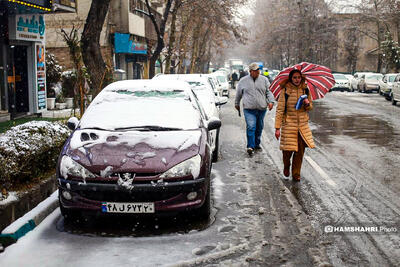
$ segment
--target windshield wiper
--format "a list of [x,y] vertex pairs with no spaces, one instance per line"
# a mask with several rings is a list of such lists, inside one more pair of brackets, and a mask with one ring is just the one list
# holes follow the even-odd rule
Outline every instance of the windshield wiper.
[[125,127],[115,128],[116,131],[121,130],[129,130],[146,131],[167,131],[182,130],[182,128],[165,127],[159,126],[153,126],[149,125],[151,126],[141,126]]

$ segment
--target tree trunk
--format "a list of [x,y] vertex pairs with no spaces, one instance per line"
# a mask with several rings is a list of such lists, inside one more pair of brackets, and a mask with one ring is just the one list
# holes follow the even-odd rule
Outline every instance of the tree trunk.
[[177,15],[178,7],[180,7],[176,4],[172,12],[171,24],[170,29],[170,35],[169,39],[168,50],[166,58],[165,72],[166,74],[170,74],[171,72],[171,59],[173,51],[173,48],[175,44],[176,23]]
[[90,78],[91,87],[95,89],[98,93],[106,83],[107,75],[106,74],[108,70],[105,62],[102,57],[100,43],[100,36],[105,19],[109,8],[110,0],[104,0],[100,1],[92,1],[90,9],[86,21],[82,35],[81,42],[83,62],[87,68]]
[[194,73],[194,69],[197,58],[199,41],[199,37],[202,23],[198,23],[194,29],[193,33],[192,44],[191,59],[191,63],[189,72],[192,73]]

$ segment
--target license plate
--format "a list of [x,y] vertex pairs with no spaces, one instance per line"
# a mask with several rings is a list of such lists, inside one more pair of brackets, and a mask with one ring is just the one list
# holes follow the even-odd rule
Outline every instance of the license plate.
[[154,203],[130,203],[110,202],[103,202],[102,205],[102,212],[105,213],[153,213],[155,212],[154,207]]

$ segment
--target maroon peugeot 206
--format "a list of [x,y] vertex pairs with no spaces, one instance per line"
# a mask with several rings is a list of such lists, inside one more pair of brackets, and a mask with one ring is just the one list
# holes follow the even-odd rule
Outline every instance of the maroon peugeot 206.
[[200,104],[187,83],[178,81],[127,80],[113,83],[103,89],[90,105],[79,122],[77,118],[69,118],[68,125],[73,131],[63,148],[57,164],[57,177],[59,185],[59,199],[61,212],[65,218],[75,218],[83,212],[99,214],[157,214],[195,209],[204,219],[210,215],[210,188],[211,154],[209,142],[209,131],[221,127],[221,121],[215,118],[207,118]]

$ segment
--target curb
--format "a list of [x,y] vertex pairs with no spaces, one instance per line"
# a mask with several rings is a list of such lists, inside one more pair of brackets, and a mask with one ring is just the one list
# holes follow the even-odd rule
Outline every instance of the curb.
[[3,249],[8,246],[18,241],[17,240],[25,235],[36,227],[52,212],[59,206],[58,199],[58,189],[48,197],[48,198],[41,202],[33,209],[17,220],[8,226],[1,232],[0,237],[0,247],[3,246]]

